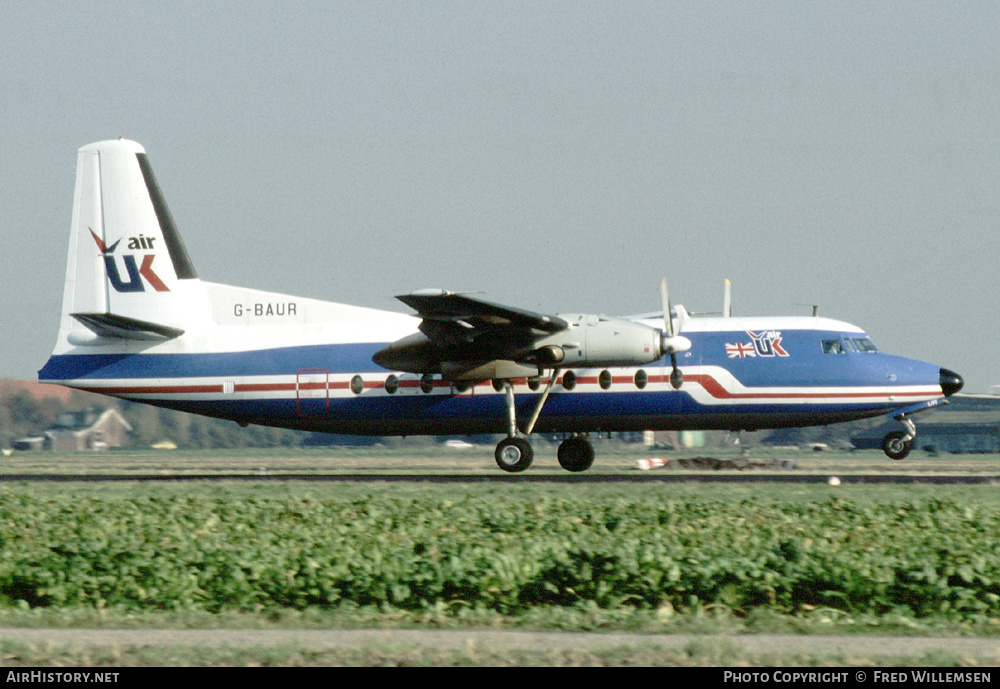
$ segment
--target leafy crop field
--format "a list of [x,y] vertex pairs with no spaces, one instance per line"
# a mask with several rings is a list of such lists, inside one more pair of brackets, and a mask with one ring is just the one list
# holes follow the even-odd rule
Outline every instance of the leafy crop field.
[[794,616],[821,609],[851,615],[941,619],[997,630],[1000,602],[1000,486],[933,487],[648,485],[600,486],[341,484],[139,484],[12,485],[0,487],[0,608],[107,609],[136,612],[198,610],[208,613],[337,610],[346,607],[430,613],[452,619],[483,612],[516,619],[545,610],[643,611],[663,617],[713,609],[740,617],[760,612]]

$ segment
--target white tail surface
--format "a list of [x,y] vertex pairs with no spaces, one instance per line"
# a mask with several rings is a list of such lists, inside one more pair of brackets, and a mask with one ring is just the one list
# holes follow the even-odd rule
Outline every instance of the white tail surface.
[[104,343],[115,340],[162,340],[177,337],[205,306],[199,281],[151,170],[143,148],[134,141],[114,140],[90,144],[79,149],[76,183],[62,315],[61,332],[70,344]]
[[254,348],[360,341],[393,341],[415,329],[414,319],[407,315],[208,282],[198,278],[141,145],[125,139],[98,142],[79,148],[76,182],[60,331],[53,355],[110,353],[239,351]]

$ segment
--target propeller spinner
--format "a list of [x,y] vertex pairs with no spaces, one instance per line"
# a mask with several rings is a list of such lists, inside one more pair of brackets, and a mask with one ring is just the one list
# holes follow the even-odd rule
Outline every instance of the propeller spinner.
[[670,377],[671,386],[675,389],[680,389],[683,383],[683,375],[677,364],[677,353],[689,350],[692,344],[689,339],[675,332],[672,321],[666,277],[661,280],[661,296],[664,318],[664,328],[661,335],[661,350],[670,355],[672,370]]

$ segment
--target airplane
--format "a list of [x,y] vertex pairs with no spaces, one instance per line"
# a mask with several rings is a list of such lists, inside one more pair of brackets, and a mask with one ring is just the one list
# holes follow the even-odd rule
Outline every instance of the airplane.
[[589,434],[647,430],[754,430],[831,424],[883,415],[899,420],[905,429],[886,434],[882,447],[889,458],[901,459],[909,453],[917,432],[910,416],[945,402],[964,385],[961,376],[937,365],[881,352],[860,327],[823,317],[736,317],[731,314],[728,282],[721,316],[692,316],[681,305],[671,306],[665,280],[661,284],[662,314],[620,318],[580,313],[544,314],[494,303],[465,293],[428,288],[396,297],[417,313],[413,315],[213,283],[199,278],[165,202],[143,146],[121,138],[79,148],[61,322],[53,353],[39,373],[40,381],[236,422],[322,432],[361,435],[504,434],[495,451],[496,464],[506,472],[523,472],[533,463],[532,432],[562,434],[557,461],[568,472],[585,471],[595,460]]

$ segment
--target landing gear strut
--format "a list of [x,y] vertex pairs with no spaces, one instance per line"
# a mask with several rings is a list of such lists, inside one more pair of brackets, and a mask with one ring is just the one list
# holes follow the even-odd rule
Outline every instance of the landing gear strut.
[[[502,470],[513,473],[522,472],[529,468],[533,459],[533,448],[526,438],[532,431],[544,404],[558,376],[559,370],[554,369],[526,427],[523,435],[517,427],[515,403],[513,388],[509,381],[503,383],[507,416],[507,437],[499,442],[495,451],[495,460]],[[561,466],[568,471],[575,472],[585,471],[593,464],[594,452],[592,445],[585,438],[574,436],[562,442],[558,450],[558,460]]]
[[512,473],[522,472],[529,468],[533,460],[533,450],[526,437],[531,431],[559,371],[555,369],[531,419],[526,433],[521,434],[517,428],[515,402],[513,388],[509,380],[503,383],[507,416],[507,437],[498,443],[495,452],[495,459],[498,465],[502,470]]

